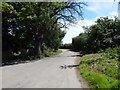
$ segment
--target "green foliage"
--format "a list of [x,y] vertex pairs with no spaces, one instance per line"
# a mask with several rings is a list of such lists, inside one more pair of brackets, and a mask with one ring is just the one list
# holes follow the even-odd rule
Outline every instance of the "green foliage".
[[65,49],[73,49],[73,48],[72,44],[63,44],[63,46],[62,44],[60,48]]
[[[90,71],[86,70],[88,69],[82,69],[81,71],[81,68],[86,68],[81,66],[78,68],[80,68],[82,77],[86,79],[92,88],[118,88],[118,86],[114,86],[114,84],[117,85],[119,85],[117,83],[118,81],[111,78],[105,75],[98,73]],[[115,84],[115,83],[116,83],[117,84]]]
[[14,56],[18,56],[22,53],[19,51],[18,52],[14,52],[13,55]]
[[46,33],[45,37],[47,37],[43,39],[46,45],[50,48],[52,48],[56,50],[59,49],[60,46],[62,42],[61,41],[65,35],[66,34],[65,31],[60,30],[59,26],[57,24],[56,27],[52,30],[48,31],[48,33]]
[[83,27],[85,30],[85,32],[80,34],[77,37],[73,38],[72,42],[74,49],[75,49],[82,52],[83,54],[88,53],[95,53],[99,51],[101,49],[105,50],[106,48],[110,47],[114,47],[118,45],[120,45],[120,22],[116,17],[115,20],[111,19],[109,19],[106,17],[102,17],[97,19],[96,24],[93,25],[88,27]]
[[38,55],[31,57],[31,61],[33,59],[37,59],[35,58],[40,59],[46,57],[48,57],[60,54],[61,52],[62,54],[62,50],[55,50],[53,51],[49,51],[42,53],[39,55]]
[[6,12],[4,11],[12,13],[14,11],[14,7],[11,5],[7,3],[3,2],[2,3],[2,11]]
[[49,56],[52,56],[62,53],[62,50],[53,50],[55,51],[46,53],[48,57]]
[[96,54],[89,54],[82,57],[81,60],[79,68],[80,71],[82,76],[86,79],[91,87],[98,88],[120,88],[119,83],[120,85],[120,75],[119,71],[120,57],[120,22],[119,20],[115,18],[115,20],[102,17],[103,18],[99,18],[94,25],[87,27],[83,27],[85,30],[85,32],[80,34],[80,35],[74,38],[72,42],[74,49],[80,51],[81,54],[83,55],[89,53],[98,53]]
[[[51,48],[52,49],[57,50],[61,44],[61,42],[65,34],[65,32],[61,30],[61,28],[66,27],[66,21],[71,22],[69,23],[74,23],[76,19],[76,15],[82,16],[82,9],[81,11],[82,5],[86,5],[85,3],[81,2],[57,2],[3,2],[2,5],[2,17],[3,15],[2,22],[2,30],[3,46],[3,54],[5,54],[4,52],[8,52],[11,51],[9,54],[19,51],[21,51],[21,54],[19,58],[24,58],[21,56],[27,56],[25,57],[31,56],[38,55],[44,52],[44,50]],[[3,58],[3,60],[4,60],[8,59],[5,55]],[[24,48],[27,51],[22,52]],[[63,21],[63,23],[59,22],[62,21]],[[12,58],[9,57],[9,59],[12,59]],[[67,13],[67,17],[66,15]]]
[[118,46],[114,48],[108,48],[104,51],[102,50],[98,52],[103,54],[100,54],[106,58],[110,59],[114,59],[120,61],[120,46]]
[[80,35],[72,39],[73,48],[75,48],[73,49],[80,51],[78,50],[85,51],[89,48],[87,48],[87,43],[88,37],[87,33],[80,33],[82,34],[78,34]]
[[8,62],[8,60],[4,63],[3,61],[4,65],[13,63],[12,64],[16,63],[14,62],[19,62],[17,63],[22,62],[23,62],[35,60],[42,59],[43,58],[52,56],[57,55],[63,52],[61,51],[63,50],[56,50],[52,51],[47,51],[38,55],[31,56],[23,58],[19,58],[20,52],[16,53],[14,53],[14,56],[18,58],[12,59],[14,60],[9,60]]
[[41,58],[39,59],[46,57],[48,57],[60,54],[61,52],[62,54],[62,50],[53,50],[55,51],[50,51],[39,54],[41,55],[34,56],[34,60],[36,58]]
[[81,59],[79,67],[79,69],[81,73],[82,77],[86,79],[91,87],[98,88],[119,88],[120,86],[119,87],[120,82],[120,78],[119,67],[120,61],[117,61],[120,59],[116,58],[120,55],[119,52],[118,54],[120,47],[116,47],[114,48],[109,48],[104,51],[102,51],[97,54],[92,54],[84,55]]

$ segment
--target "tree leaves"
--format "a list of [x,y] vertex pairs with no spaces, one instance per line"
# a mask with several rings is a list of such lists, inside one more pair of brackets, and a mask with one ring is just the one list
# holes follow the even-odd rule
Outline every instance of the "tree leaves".
[[[101,49],[105,49],[109,47],[114,47],[118,45],[120,45],[120,22],[116,17],[115,20],[111,19],[108,19],[108,17],[101,17],[97,19],[96,24],[93,25],[88,27],[83,27],[85,30],[85,32],[80,34],[80,35],[74,38],[73,37],[73,42],[74,48],[85,52],[86,53],[94,53],[100,50]],[[85,35],[88,37],[83,36]]]
[[[14,52],[21,51],[21,56],[27,56],[40,54],[40,53],[45,51],[43,50],[47,48],[50,49],[58,49],[62,42],[61,41],[65,34],[65,32],[60,29],[67,26],[65,22],[67,21],[71,23],[74,23],[77,19],[76,15],[78,14],[81,18],[82,13],[81,11],[82,5],[86,5],[84,3],[74,2],[3,2],[2,5],[3,24],[2,29],[3,41],[3,45],[4,51],[9,51],[10,49]],[[64,23],[62,21],[63,19]],[[80,7],[79,9],[77,8]],[[22,55],[25,54],[27,55]]]

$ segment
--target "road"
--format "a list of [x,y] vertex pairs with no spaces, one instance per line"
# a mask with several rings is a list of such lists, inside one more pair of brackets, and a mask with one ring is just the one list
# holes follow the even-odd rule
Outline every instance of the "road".
[[63,64],[68,65],[75,65],[76,55],[76,53],[68,50],[63,50],[63,53],[60,53],[62,54],[51,57],[45,58],[40,60],[34,61],[27,63],[20,64],[7,66],[2,67],[2,88],[81,88],[81,85],[77,77],[76,73],[76,69],[75,67],[69,68],[70,67],[65,68],[59,67],[63,65]]

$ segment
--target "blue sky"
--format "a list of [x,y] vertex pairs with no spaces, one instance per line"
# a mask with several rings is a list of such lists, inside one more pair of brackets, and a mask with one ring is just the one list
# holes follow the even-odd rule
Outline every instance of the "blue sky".
[[84,31],[82,27],[83,26],[88,26],[94,24],[97,18],[104,16],[108,16],[109,18],[113,18],[114,16],[118,16],[118,1],[120,0],[116,0],[114,3],[114,0],[81,0],[87,2],[88,4],[88,6],[84,7],[83,14],[84,20],[78,20],[78,23],[74,25],[70,26],[68,26],[67,32],[63,40],[62,40],[64,45],[66,43],[70,43],[72,42],[72,38],[79,35],[81,32],[85,32]]

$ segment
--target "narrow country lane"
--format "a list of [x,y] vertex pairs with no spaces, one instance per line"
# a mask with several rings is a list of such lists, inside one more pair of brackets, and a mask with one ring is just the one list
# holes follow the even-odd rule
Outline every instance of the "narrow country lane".
[[63,52],[62,54],[51,57],[45,58],[37,61],[33,61],[29,63],[26,63],[15,65],[6,66],[2,67],[2,88],[81,88],[81,85],[78,79],[76,74],[76,70],[75,67],[69,68],[70,67],[64,68],[62,70],[62,66],[60,69],[60,66],[64,64],[67,65],[75,65],[76,55],[76,53],[68,50],[63,50]]

